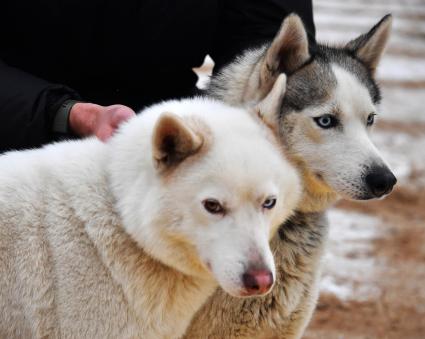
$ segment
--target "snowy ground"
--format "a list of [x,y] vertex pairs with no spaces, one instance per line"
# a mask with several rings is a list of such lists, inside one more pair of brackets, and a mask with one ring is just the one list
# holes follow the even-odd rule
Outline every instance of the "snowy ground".
[[331,235],[327,253],[324,259],[326,266],[326,270],[322,280],[321,290],[326,293],[333,294],[342,300],[365,300],[379,297],[380,293],[379,289],[376,285],[373,273],[378,265],[375,258],[371,254],[373,247],[371,240],[375,239],[379,236],[377,226],[380,221],[379,218],[362,214],[357,212],[350,212],[338,209],[333,209],[327,213],[331,227],[330,233]]

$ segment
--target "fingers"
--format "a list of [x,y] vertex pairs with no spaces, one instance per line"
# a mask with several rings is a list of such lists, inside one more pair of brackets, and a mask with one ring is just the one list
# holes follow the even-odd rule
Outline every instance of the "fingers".
[[94,135],[103,141],[107,141],[112,136],[116,130],[122,123],[135,116],[135,112],[129,107],[122,105],[101,106],[96,104],[88,103],[78,103],[73,106],[70,113],[69,122],[71,131],[81,137]]
[[103,107],[103,112],[101,112],[98,122],[97,129],[95,135],[101,140],[105,142],[111,137],[120,125],[122,123],[135,116],[135,112],[130,108],[126,106],[122,105],[111,105],[113,106]]
[[112,128],[111,126],[105,125],[97,130],[95,134],[96,137],[100,140],[104,142],[106,142],[114,133],[116,129],[117,128]]
[[126,106],[120,105],[115,105],[110,107],[114,107],[111,118],[111,126],[117,128],[122,123],[126,121],[132,117],[135,116],[135,112],[130,108]]

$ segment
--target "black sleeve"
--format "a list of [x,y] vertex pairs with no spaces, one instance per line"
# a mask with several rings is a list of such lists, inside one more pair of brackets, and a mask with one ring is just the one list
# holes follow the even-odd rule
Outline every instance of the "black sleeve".
[[312,0],[223,0],[220,4],[219,16],[215,41],[212,50],[210,54],[216,64],[215,71],[230,61],[238,54],[248,48],[253,47],[273,39],[280,27],[284,18],[291,13],[297,13],[302,19],[307,31],[310,43],[315,43],[315,28],[313,19]]
[[0,60],[0,153],[11,150],[37,147],[55,139],[51,130],[53,121],[56,113],[61,104],[66,100],[79,98],[78,94],[71,89],[63,85],[52,84],[15,68],[10,67]]

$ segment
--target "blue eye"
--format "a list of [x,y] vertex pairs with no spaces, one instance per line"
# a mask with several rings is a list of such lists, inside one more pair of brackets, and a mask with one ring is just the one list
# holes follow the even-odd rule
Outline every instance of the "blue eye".
[[263,208],[267,209],[271,209],[275,206],[276,202],[277,199],[273,197],[269,198],[267,198],[262,205]]
[[371,126],[374,122],[374,118],[376,114],[373,113],[369,114],[369,115],[367,119],[367,126]]
[[322,128],[325,129],[332,128],[338,125],[338,119],[334,116],[330,114],[326,114],[321,116],[313,118],[317,125]]

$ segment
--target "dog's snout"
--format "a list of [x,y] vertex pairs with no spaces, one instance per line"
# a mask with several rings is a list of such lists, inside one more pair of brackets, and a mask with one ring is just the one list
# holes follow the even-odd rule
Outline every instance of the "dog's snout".
[[249,270],[242,275],[242,279],[247,295],[259,295],[267,293],[273,285],[273,275],[271,271],[265,269],[261,270]]
[[367,185],[371,193],[376,197],[381,197],[391,192],[394,185],[396,184],[397,180],[391,171],[386,167],[375,167],[366,175],[365,180]]

